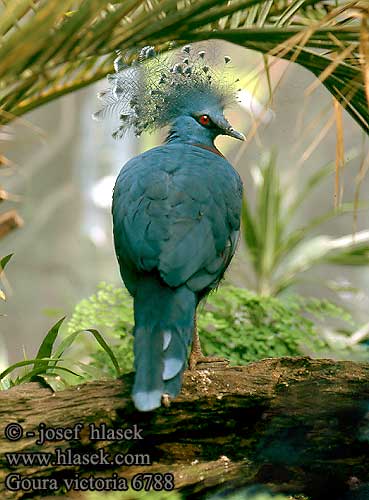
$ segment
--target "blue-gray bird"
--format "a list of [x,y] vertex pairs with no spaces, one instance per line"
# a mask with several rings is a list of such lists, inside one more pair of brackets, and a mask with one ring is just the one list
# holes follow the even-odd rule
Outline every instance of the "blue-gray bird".
[[122,169],[115,183],[112,210],[115,249],[123,281],[134,300],[134,354],[135,378],[132,396],[136,408],[141,411],[150,411],[160,406],[164,395],[174,398],[180,391],[183,373],[187,365],[189,347],[193,344],[189,364],[193,369],[203,357],[196,327],[196,309],[201,299],[217,286],[224,274],[235,252],[239,234],[242,193],[242,183],[238,174],[214,145],[214,139],[221,134],[244,140],[244,135],[233,129],[223,114],[224,108],[234,96],[234,91],[206,64],[203,50],[194,54],[194,49],[188,45],[182,49],[180,62],[172,64],[157,57],[152,46],[142,49],[140,59],[145,72],[138,75],[137,67],[127,69],[120,56],[115,64],[116,74],[109,77],[113,87],[100,95],[106,105],[98,114],[97,119],[109,108],[119,105],[121,124],[115,135],[119,136],[129,127],[133,127],[139,136],[142,131],[169,126],[169,132],[164,144],[149,150],[130,160]]

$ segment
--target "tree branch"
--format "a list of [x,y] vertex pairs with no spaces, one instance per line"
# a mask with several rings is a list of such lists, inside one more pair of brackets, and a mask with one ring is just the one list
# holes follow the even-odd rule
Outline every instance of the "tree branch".
[[[115,472],[130,481],[137,472],[173,473],[176,487],[186,492],[187,498],[203,498],[206,492],[223,488],[225,483],[237,488],[256,483],[266,483],[277,491],[307,494],[318,500],[329,487],[330,498],[339,498],[350,486],[369,482],[369,364],[306,358],[272,358],[240,367],[210,366],[205,369],[185,373],[182,393],[170,405],[149,413],[138,413],[130,400],[132,373],[119,380],[90,382],[55,394],[35,383],[21,385],[0,393],[0,425],[2,438],[0,444],[0,498],[29,498],[29,493],[6,490],[4,479],[11,472],[27,477],[56,478],[60,482],[67,478],[95,475],[110,478]],[[57,465],[9,466],[5,453],[55,453],[56,447],[64,454],[71,447],[71,454],[95,453],[101,447],[112,459],[117,453],[136,458],[136,465]],[[48,441],[41,445],[36,445],[41,421],[49,428],[69,428],[77,432],[79,422],[81,429],[74,440]],[[11,423],[19,423],[23,429],[23,437],[16,441],[5,440],[5,427]],[[102,430],[101,423],[116,436],[105,435],[103,441],[92,441],[89,424]],[[131,434],[120,440],[108,439],[119,436],[117,428]],[[138,439],[130,439],[135,428]],[[26,437],[28,432],[35,433],[34,437]]]

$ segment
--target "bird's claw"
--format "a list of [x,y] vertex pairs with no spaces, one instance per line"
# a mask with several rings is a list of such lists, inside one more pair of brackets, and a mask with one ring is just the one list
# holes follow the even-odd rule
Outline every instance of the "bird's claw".
[[165,393],[163,394],[162,395],[162,400],[161,402],[164,407],[169,408],[170,406],[170,402],[171,404],[169,394]]

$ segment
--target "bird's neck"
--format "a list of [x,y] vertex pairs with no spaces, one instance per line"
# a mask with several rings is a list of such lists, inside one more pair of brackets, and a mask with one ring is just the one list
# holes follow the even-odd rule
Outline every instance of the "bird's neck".
[[198,127],[195,129],[189,125],[185,123],[178,124],[174,123],[170,129],[168,135],[166,139],[166,143],[177,143],[196,144],[200,144],[210,148],[214,148],[214,139],[207,129],[198,129]]
[[180,137],[177,137],[170,133],[169,133],[165,143],[169,144],[180,143],[189,144],[206,150],[216,154],[221,157],[225,158],[223,154],[217,149],[213,142],[214,141],[211,141],[207,143],[202,142],[198,142],[198,138],[184,139]]

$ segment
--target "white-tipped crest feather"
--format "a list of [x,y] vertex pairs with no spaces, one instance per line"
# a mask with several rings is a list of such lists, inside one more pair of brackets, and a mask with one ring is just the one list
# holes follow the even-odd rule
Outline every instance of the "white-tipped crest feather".
[[101,120],[110,115],[117,115],[120,119],[120,124],[113,134],[114,138],[121,138],[128,129],[133,128],[137,136],[146,131],[152,131],[170,124],[175,118],[186,112],[186,107],[198,96],[216,100],[222,109],[236,101],[236,92],[235,81],[226,75],[225,66],[231,60],[228,56],[224,58],[222,66],[210,66],[206,61],[206,50],[197,51],[190,45],[186,45],[175,54],[167,53],[158,55],[153,47],[149,46],[142,48],[134,62],[129,65],[124,61],[124,57],[120,52],[114,63],[115,73],[107,76],[110,88],[98,94],[99,99],[103,101],[104,106],[92,116],[95,120]]

